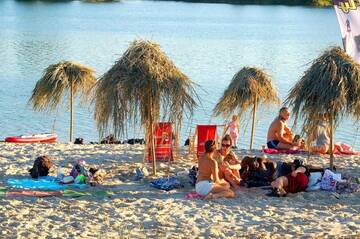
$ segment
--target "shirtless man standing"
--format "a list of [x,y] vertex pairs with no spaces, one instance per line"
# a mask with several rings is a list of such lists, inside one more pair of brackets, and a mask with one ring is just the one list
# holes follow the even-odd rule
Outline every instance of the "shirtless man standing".
[[300,147],[299,142],[300,144],[300,139],[298,142],[294,142],[294,136],[290,129],[286,124],[286,121],[289,119],[290,113],[287,107],[282,107],[279,112],[279,116],[275,118],[275,119],[271,124],[268,131],[267,140],[267,147],[271,149],[292,149],[296,150]]

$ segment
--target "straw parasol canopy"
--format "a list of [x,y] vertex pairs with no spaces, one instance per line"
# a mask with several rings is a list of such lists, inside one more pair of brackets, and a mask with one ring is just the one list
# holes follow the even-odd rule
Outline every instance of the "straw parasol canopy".
[[64,61],[51,65],[46,68],[42,77],[36,84],[35,88],[33,90],[32,95],[28,102],[32,104],[34,110],[39,111],[54,111],[60,103],[66,91],[69,95],[70,113],[70,142],[73,142],[73,101],[77,93],[80,93],[82,100],[85,101],[89,99],[91,94],[91,90],[97,80],[92,69],[88,67],[72,61]]
[[264,70],[254,67],[245,67],[235,74],[229,86],[225,91],[214,109],[214,115],[217,116],[221,115],[225,118],[229,118],[232,114],[236,113],[240,116],[244,114],[248,109],[252,109],[252,126],[250,144],[250,149],[252,149],[256,111],[258,105],[269,105],[274,103],[276,104],[280,102],[276,90],[272,84],[272,78]]
[[324,51],[321,56],[314,60],[310,67],[292,89],[289,93],[286,101],[292,108],[296,121],[300,116],[304,122],[302,131],[312,139],[317,127],[324,120],[330,124],[330,166],[332,169],[334,160],[333,149],[333,131],[343,117],[349,115],[359,119],[360,117],[360,65],[358,64],[339,47],[333,47]]
[[[145,40],[135,40],[119,60],[115,62],[114,66],[101,77],[97,85],[95,97],[95,119],[97,123],[100,134],[103,135],[110,127],[117,136],[124,134],[130,126],[140,124],[146,131],[146,138],[147,142],[153,145],[153,125],[159,121],[161,114],[162,119],[181,124],[184,112],[192,115],[196,102],[193,98],[196,94],[193,88],[192,83],[186,75],[182,73],[166,55],[161,50],[159,44]],[[153,173],[156,174],[156,167],[154,153],[154,147],[150,147],[153,149]]]

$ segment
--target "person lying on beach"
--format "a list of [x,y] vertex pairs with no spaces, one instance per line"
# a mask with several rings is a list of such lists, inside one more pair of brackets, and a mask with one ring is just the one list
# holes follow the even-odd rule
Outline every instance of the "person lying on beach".
[[250,183],[254,185],[255,186],[260,186],[269,185],[269,183],[273,181],[276,177],[275,175],[276,171],[277,164],[273,161],[264,157],[253,157],[245,156],[241,162],[241,166],[240,173],[241,179],[248,183]]
[[302,192],[306,190],[309,180],[310,172],[308,168],[303,165],[302,165],[301,161],[295,159],[294,164],[293,171],[289,174],[285,176],[282,176],[278,178],[271,183],[271,187],[273,188],[273,192],[270,194],[274,194],[277,196],[284,196],[288,193],[293,193]]
[[296,150],[303,147],[304,145],[303,140],[300,139],[300,137],[296,136],[292,133],[290,128],[286,125],[286,121],[290,118],[290,113],[287,107],[282,107],[279,112],[279,116],[277,116],[271,124],[268,131],[267,138],[267,147],[270,149],[289,149]]
[[205,153],[200,156],[198,162],[198,173],[197,182],[195,186],[196,192],[200,195],[205,196],[205,199],[212,199],[224,197],[228,198],[232,198],[235,196],[234,192],[230,189],[230,185],[223,179],[219,178],[217,162],[213,159],[213,155],[216,149],[216,145],[214,140],[209,140],[205,142]]
[[239,170],[241,169],[240,163],[236,155],[231,149],[232,143],[232,138],[227,134],[222,138],[220,150],[218,150],[214,153],[214,157],[217,162],[219,166],[219,178],[227,180],[231,185],[235,187],[235,186],[240,184]]

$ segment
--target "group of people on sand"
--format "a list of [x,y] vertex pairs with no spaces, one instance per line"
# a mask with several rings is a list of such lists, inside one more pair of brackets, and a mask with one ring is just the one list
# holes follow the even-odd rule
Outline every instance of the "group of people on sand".
[[[283,150],[310,150],[311,152],[324,154],[329,152],[330,146],[329,127],[325,119],[321,122],[319,124],[316,130],[313,135],[315,139],[313,146],[308,149],[305,148],[305,142],[299,135],[295,135],[287,125],[287,122],[290,116],[289,108],[285,107],[282,107],[279,112],[279,114],[273,121],[270,125],[267,136],[267,148],[272,149]],[[239,118],[237,115],[233,115],[231,121],[225,126],[223,134],[229,131],[229,135],[233,143],[232,148],[237,148],[236,145],[238,141],[239,134],[240,128],[239,122]],[[334,150],[341,151],[340,146],[338,145],[334,145]]]
[[[279,114],[274,120],[271,124],[268,131],[267,140],[267,146],[269,149],[286,150],[305,150],[310,152],[315,153],[325,154],[330,153],[330,128],[325,116],[319,123],[313,133],[310,141],[311,145],[306,148],[305,141],[298,135],[294,135],[289,128],[286,123],[290,116],[289,108],[285,107],[282,107],[279,112]],[[335,143],[332,149],[334,153],[342,153],[351,154],[355,153],[352,148],[348,145],[343,143]]]
[[[246,184],[252,184],[255,186],[261,186],[270,185],[272,189],[269,195],[279,196],[283,196],[289,193],[295,193],[303,191],[307,188],[310,172],[325,171],[320,168],[313,168],[309,166],[305,166],[301,160],[295,160],[291,163],[288,163],[280,161],[276,162],[264,157],[252,157],[246,156],[240,161],[232,150],[234,135],[227,134],[222,138],[219,150],[214,140],[209,140],[205,142],[205,153],[200,156],[198,162],[198,173],[197,182],[195,186],[196,192],[208,199],[223,197],[228,198],[235,197],[235,191]],[[304,148],[304,140],[292,133],[290,128],[285,124],[290,115],[288,108],[284,107],[280,109],[279,114],[271,124],[268,131],[267,140],[267,147],[271,149],[293,149],[295,150]],[[313,149],[326,154],[329,146],[329,142],[327,132],[322,132],[319,129],[319,141]],[[235,123],[233,128],[239,127]]]

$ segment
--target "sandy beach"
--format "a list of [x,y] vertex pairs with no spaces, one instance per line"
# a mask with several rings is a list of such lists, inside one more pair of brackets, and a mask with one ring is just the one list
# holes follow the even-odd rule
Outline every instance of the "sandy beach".
[[[266,197],[266,190],[258,188],[243,189],[234,199],[221,199],[210,201],[198,199],[185,199],[186,194],[193,190],[184,172],[196,163],[186,158],[186,149],[183,149],[179,160],[171,164],[169,172],[167,163],[159,163],[159,176],[178,174],[185,187],[181,189],[167,192],[149,187],[150,176],[138,182],[131,179],[134,169],[143,165],[143,146],[117,145],[71,145],[59,143],[53,144],[27,144],[21,145],[0,143],[0,176],[1,186],[5,186],[8,178],[20,178],[29,177],[27,170],[31,167],[35,157],[44,154],[51,156],[54,166],[50,175],[56,175],[57,164],[61,164],[65,173],[69,172],[75,160],[84,159],[88,165],[99,166],[108,173],[103,186],[95,187],[110,190],[113,195],[104,197],[85,196],[77,198],[55,197],[30,197],[0,198],[0,224],[1,238],[340,238],[360,238],[360,193],[339,194],[323,191],[300,193],[283,198]],[[339,172],[347,172],[359,177],[360,171],[360,156],[337,156],[336,163]],[[311,156],[309,163],[320,166],[328,164],[328,159],[315,156]],[[291,161],[295,157],[307,158],[307,155],[278,155],[269,158]],[[250,153],[240,149],[237,153],[239,158]]]

